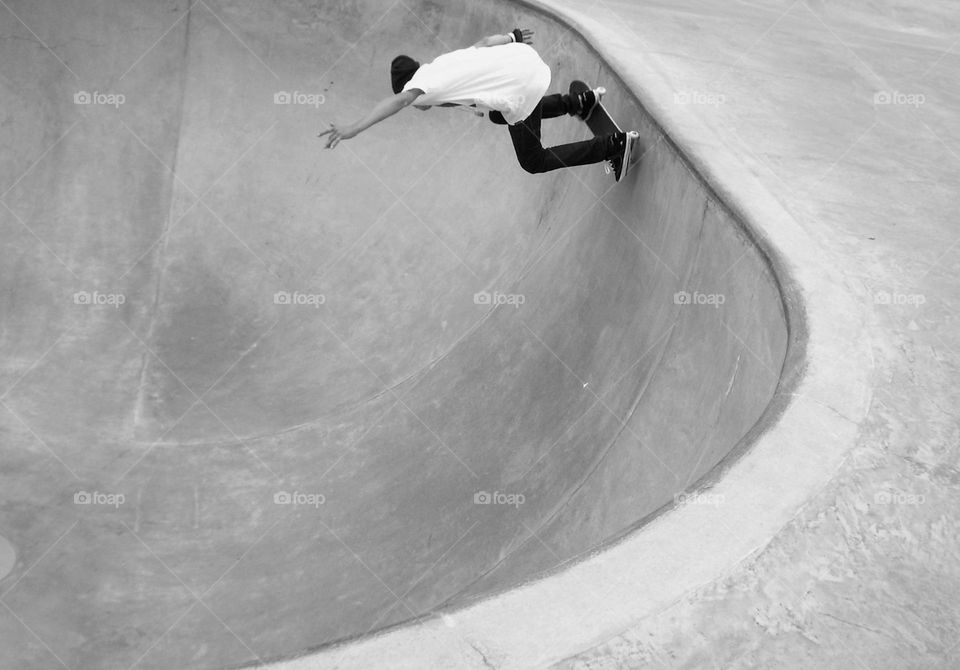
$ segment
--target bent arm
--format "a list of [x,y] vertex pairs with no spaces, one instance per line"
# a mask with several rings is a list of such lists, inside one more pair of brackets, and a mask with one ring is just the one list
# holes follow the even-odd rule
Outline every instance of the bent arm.
[[518,29],[509,34],[495,35],[486,37],[471,46],[477,48],[481,48],[509,44],[517,41],[528,44],[533,44],[533,31],[529,29]]
[[477,42],[472,46],[476,48],[481,48],[495,46],[512,43],[514,39],[509,35],[503,34],[501,35],[492,35],[484,38]]

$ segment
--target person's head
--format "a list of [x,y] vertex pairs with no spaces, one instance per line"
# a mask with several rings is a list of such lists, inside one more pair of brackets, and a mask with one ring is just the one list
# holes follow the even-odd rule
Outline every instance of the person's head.
[[414,75],[420,66],[420,63],[406,55],[399,55],[393,59],[390,70],[392,90],[395,94],[400,93],[405,85]]

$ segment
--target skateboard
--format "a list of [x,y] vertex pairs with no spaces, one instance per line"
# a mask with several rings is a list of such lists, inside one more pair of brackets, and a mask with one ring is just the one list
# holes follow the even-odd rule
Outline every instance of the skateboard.
[[[594,136],[623,132],[619,126],[613,119],[602,103],[602,96],[607,92],[603,87],[596,89],[598,95],[598,101],[589,117],[585,122]],[[579,80],[573,80],[569,87],[569,95],[574,96],[592,89],[589,85]],[[605,169],[607,174],[613,173],[616,179],[620,158],[608,160]],[[628,172],[635,159],[632,159],[622,172],[618,181]]]

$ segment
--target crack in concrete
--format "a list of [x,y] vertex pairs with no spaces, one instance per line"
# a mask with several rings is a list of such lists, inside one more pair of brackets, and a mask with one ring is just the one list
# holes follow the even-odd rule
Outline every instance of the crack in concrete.
[[480,656],[484,666],[493,670],[497,670],[497,666],[493,665],[489,660],[486,655],[479,647],[477,644],[469,640],[468,643],[474,651],[476,651]]
[[858,623],[846,620],[826,612],[822,612],[822,614],[841,623],[867,631],[887,638],[896,642],[900,642],[896,638],[884,632]]

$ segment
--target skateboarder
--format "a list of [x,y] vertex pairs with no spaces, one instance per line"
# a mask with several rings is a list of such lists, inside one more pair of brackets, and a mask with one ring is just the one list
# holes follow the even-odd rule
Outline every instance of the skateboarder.
[[618,182],[627,172],[632,162],[631,153],[638,145],[639,134],[634,131],[598,136],[588,140],[544,148],[541,141],[541,119],[558,117],[568,113],[586,120],[599,102],[595,90],[574,96],[563,94],[545,95],[551,80],[550,69],[531,46],[533,31],[516,29],[508,34],[487,37],[468,48],[447,53],[424,65],[407,56],[398,56],[392,61],[390,74],[394,95],[381,100],[361,119],[344,127],[333,124],[317,136],[329,135],[325,148],[334,148],[341,140],[349,139],[410,105],[425,111],[433,107],[472,107],[478,115],[487,110],[492,122],[508,126],[519,163],[528,173],[542,173],[561,168],[611,161]]

